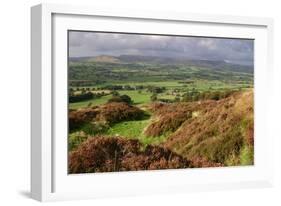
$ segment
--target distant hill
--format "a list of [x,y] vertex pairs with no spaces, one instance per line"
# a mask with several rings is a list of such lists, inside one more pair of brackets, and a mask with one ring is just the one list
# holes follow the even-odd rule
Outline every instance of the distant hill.
[[203,60],[190,60],[188,64],[194,66],[206,67],[218,70],[225,70],[232,71],[249,73],[253,73],[254,67],[249,65],[242,65],[230,63],[223,61],[204,60]]
[[72,62],[84,62],[88,60],[88,59],[92,57],[69,57],[69,61]]
[[96,62],[113,63],[121,63],[121,62],[118,58],[118,57],[107,55],[99,55],[101,56],[87,57],[70,57],[69,60],[71,62]]
[[168,64],[173,64],[180,63],[177,59],[173,58],[165,57],[154,56],[150,56],[132,55],[121,55],[118,57],[121,61],[129,63],[143,62],[146,63],[151,63]]
[[89,62],[98,62],[113,63],[121,63],[119,59],[113,56],[105,55],[99,55],[101,56],[91,57],[85,61]]
[[242,65],[231,63],[225,61],[213,60],[188,59],[184,58],[174,58],[168,57],[152,56],[130,55],[111,56],[109,55],[99,55],[101,56],[87,57],[71,57],[69,60],[72,62],[95,62],[110,63],[121,64],[136,63],[159,64],[166,64],[170,65],[183,64],[187,65],[192,66],[204,67],[217,70],[224,70],[240,72],[253,73],[253,66],[249,65]]

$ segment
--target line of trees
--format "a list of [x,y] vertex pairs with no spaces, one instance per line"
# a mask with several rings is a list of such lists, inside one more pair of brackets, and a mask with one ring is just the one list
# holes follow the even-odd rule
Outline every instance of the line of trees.
[[102,90],[141,90],[145,88],[143,85],[129,86],[131,85],[108,85],[101,87],[97,88],[99,91],[99,89]]
[[155,94],[162,93],[167,89],[164,87],[151,86],[147,86],[147,91]]
[[71,103],[78,102],[82,101],[89,100],[96,98],[99,98],[106,95],[105,93],[100,93],[84,92],[80,93],[82,94],[78,94],[70,93],[69,96],[69,102]]
[[69,98],[69,102],[72,103],[86,100],[93,99],[94,95],[92,92],[88,92],[84,93],[82,95],[82,93],[78,95],[70,95]]
[[145,86],[141,85],[133,85],[135,86],[127,85],[105,85],[105,86],[94,88],[96,87],[84,87],[80,88],[78,87],[74,89],[75,88],[70,88],[70,92],[78,91],[85,92],[90,91],[107,90],[115,91],[120,90],[136,90],[140,91],[144,89],[146,89],[147,92],[155,93],[157,94],[162,93],[166,91],[166,87],[162,87],[150,85]]
[[203,100],[218,100],[229,97],[229,96],[235,92],[235,90],[227,90],[223,91],[207,91],[203,92],[193,91],[184,93],[182,99],[183,102],[189,102]]

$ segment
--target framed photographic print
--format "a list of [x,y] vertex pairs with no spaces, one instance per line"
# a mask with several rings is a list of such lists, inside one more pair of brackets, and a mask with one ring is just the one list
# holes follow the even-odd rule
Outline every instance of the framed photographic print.
[[154,13],[143,11],[128,11],[48,4],[32,7],[32,32],[32,149],[31,153],[32,169],[31,193],[33,198],[42,201],[89,198],[142,194],[197,191],[272,186],[272,145],[273,137],[268,128],[268,109],[270,105],[270,91],[273,74],[272,65],[272,19],[262,18],[222,16],[175,13]]

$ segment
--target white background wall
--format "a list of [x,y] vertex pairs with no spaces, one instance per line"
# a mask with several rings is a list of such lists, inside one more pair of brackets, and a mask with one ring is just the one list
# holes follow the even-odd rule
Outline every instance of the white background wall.
[[[39,203],[29,198],[30,164],[30,99],[30,6],[47,1],[25,0],[7,0],[1,2],[0,23],[1,27],[0,38],[0,86],[1,90],[0,97],[0,205],[35,205]],[[97,6],[107,6],[115,8],[121,7],[145,10],[187,12],[198,13],[272,17],[275,21],[275,29],[274,33],[275,37],[274,45],[275,71],[276,73],[274,83],[276,87],[275,104],[275,116],[272,116],[272,122],[276,136],[275,141],[275,163],[276,187],[271,189],[257,189],[233,191],[221,191],[171,195],[163,195],[92,200],[86,200],[79,202],[61,202],[53,204],[70,205],[75,205],[79,204],[86,205],[149,205],[233,205],[280,205],[281,201],[281,183],[280,185],[281,163],[281,148],[280,133],[281,123],[280,119],[281,115],[280,109],[281,101],[281,77],[279,57],[281,54],[281,15],[279,1],[267,0],[233,0],[229,1],[223,0],[213,0],[209,1],[197,0],[171,0],[167,1],[161,0],[78,0],[55,0],[47,2],[79,4]]]

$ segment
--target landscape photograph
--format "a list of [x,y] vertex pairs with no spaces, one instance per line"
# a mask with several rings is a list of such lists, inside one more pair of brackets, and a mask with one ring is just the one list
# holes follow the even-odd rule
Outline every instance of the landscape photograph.
[[68,168],[68,174],[134,171],[173,169],[184,169],[254,165],[254,39],[243,39],[185,36],[105,32],[83,31],[69,30],[68,35]]

